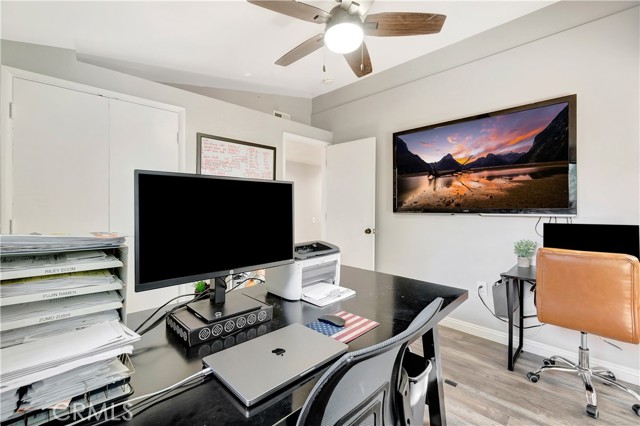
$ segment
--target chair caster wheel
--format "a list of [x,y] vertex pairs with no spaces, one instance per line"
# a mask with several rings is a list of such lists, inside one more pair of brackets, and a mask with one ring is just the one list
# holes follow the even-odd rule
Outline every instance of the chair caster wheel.
[[592,405],[588,404],[586,407],[586,411],[589,416],[595,418],[593,419],[597,419],[599,416],[599,412],[597,406]]
[[543,361],[543,364],[546,366],[550,366],[555,365],[555,361],[551,359],[547,358],[546,357]]
[[632,409],[638,417],[639,415],[640,417],[640,404],[634,404],[632,407]]
[[539,374],[536,374],[532,372],[528,372],[530,373],[527,373],[527,378],[533,383],[539,382],[538,381],[540,377]]

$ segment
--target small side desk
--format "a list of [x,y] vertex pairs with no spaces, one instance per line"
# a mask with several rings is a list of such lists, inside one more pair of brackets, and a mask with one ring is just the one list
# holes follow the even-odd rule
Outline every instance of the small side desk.
[[[467,290],[342,265],[341,270],[341,285],[357,291],[355,296],[321,308],[301,301],[287,301],[266,292],[264,284],[241,290],[246,295],[273,306],[273,319],[267,324],[270,331],[295,323],[305,324],[314,320],[320,315],[334,312],[342,309],[378,321],[380,325],[348,343],[350,352],[379,343],[402,332],[425,306],[439,296],[445,300],[436,316],[438,323],[468,298]],[[214,377],[197,386],[179,391],[134,415],[132,419],[109,423],[125,426],[169,425],[182,426],[213,425],[217,426],[268,425],[291,425],[295,423],[301,407],[323,371],[319,371],[301,383],[297,383],[264,402],[250,408],[245,407]],[[136,344],[131,358],[136,371],[131,380],[135,397],[156,391],[177,382],[202,369],[202,357],[227,346],[228,338],[188,348],[176,341],[163,323],[145,335]],[[435,326],[423,335],[422,342],[425,356],[434,366],[427,380],[427,409],[431,425],[446,425],[446,420],[438,334]],[[151,311],[138,312],[128,316],[128,325],[134,329]]]
[[[506,281],[506,291],[508,323],[508,370],[513,371],[516,362],[522,350],[523,346],[524,319],[536,316],[525,316],[523,308],[524,290],[524,282],[536,283],[536,267],[533,265],[527,268],[515,266],[506,272],[501,273],[501,279]],[[519,341],[518,346],[514,353],[513,345],[514,311],[515,300],[514,290],[518,289],[519,301],[519,312],[518,333]]]

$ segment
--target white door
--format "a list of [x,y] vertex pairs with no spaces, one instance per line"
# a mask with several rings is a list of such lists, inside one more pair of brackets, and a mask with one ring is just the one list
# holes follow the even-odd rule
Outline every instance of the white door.
[[110,125],[109,130],[111,147],[110,154],[110,201],[111,231],[121,233],[131,237],[134,233],[134,208],[133,204],[134,192],[134,169],[140,169],[178,172],[179,166],[180,151],[178,140],[179,122],[178,113],[157,108],[119,100],[110,99]]
[[94,95],[18,78],[13,79],[13,118],[12,157],[10,177],[12,195],[3,196],[3,203],[13,203],[8,209],[12,222],[11,232],[15,234],[36,232],[45,233],[85,233],[95,231],[107,231],[109,226],[109,142],[108,99]]
[[326,210],[326,241],[340,247],[342,264],[371,270],[375,269],[375,160],[376,138],[367,138],[360,140],[332,145],[327,147]]
[[[177,287],[156,290],[140,295],[134,293],[134,246],[133,170],[137,168],[168,171],[179,171],[183,149],[178,141],[179,113],[158,107],[131,102],[51,84],[36,82],[16,77],[13,81],[12,134],[11,143],[3,146],[3,154],[12,158],[6,170],[2,169],[2,209],[12,220],[12,233],[27,233],[31,232],[81,234],[94,231],[111,231],[127,235],[128,254],[127,265],[127,308],[130,312],[157,306],[159,301],[169,300],[180,292]],[[167,218],[167,229],[172,226],[171,218]]]
[[[166,171],[179,171],[180,150],[178,140],[179,122],[178,113],[144,105],[111,99],[110,118],[110,139],[111,143],[110,162],[110,203],[111,231],[121,233],[127,236],[126,243],[128,247],[127,276],[127,313],[157,307],[161,301],[166,301],[178,295],[178,288],[172,287],[164,288],[142,293],[135,293],[134,256],[135,239],[134,234],[134,169],[140,169]],[[172,223],[172,218],[166,217],[166,228],[158,232],[167,232],[180,224]],[[185,206],[192,209],[195,206]]]

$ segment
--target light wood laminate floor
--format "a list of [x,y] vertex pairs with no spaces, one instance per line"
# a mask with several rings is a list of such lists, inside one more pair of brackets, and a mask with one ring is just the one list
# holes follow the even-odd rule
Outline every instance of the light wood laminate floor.
[[[598,381],[594,381],[598,399],[599,419],[590,418],[585,412],[586,402],[584,386],[578,375],[559,371],[544,372],[538,383],[531,383],[526,377],[527,372],[535,370],[542,362],[543,357],[522,352],[513,372],[506,368],[506,346],[458,331],[447,327],[439,326],[443,377],[457,386],[445,383],[444,387],[447,422],[449,426],[468,425],[478,426],[491,425],[549,425],[640,426],[640,417],[636,416],[630,407],[637,402],[630,394],[605,385]],[[413,352],[420,352],[420,348],[414,344]],[[579,337],[576,337],[576,357]],[[636,386],[634,390],[640,393],[640,389]]]

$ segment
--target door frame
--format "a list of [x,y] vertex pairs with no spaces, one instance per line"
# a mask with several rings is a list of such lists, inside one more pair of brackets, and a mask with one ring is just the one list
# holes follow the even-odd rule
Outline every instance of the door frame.
[[13,128],[10,113],[19,114],[17,106],[10,110],[13,99],[13,80],[17,78],[85,93],[170,111],[178,114],[178,135],[179,155],[178,164],[181,171],[185,171],[185,152],[186,112],[185,108],[104,89],[62,79],[2,65],[0,69],[0,186],[0,234],[11,234],[11,222],[13,215],[12,199],[13,195],[12,166]]

